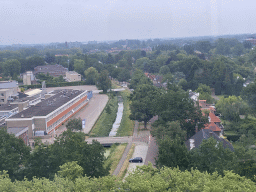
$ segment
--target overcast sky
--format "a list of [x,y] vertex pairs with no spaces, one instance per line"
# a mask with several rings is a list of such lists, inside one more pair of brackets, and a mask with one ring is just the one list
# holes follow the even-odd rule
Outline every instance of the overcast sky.
[[109,40],[129,39],[168,38],[196,36],[249,33],[256,33],[256,0],[0,0],[0,44],[35,43],[66,42],[72,42],[77,41],[82,42],[96,40],[96,41]]

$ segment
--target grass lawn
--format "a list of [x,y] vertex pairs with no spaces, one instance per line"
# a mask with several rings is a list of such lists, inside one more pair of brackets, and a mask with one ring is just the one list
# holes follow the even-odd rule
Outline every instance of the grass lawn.
[[117,89],[122,87],[116,83],[118,82],[112,80],[111,83],[111,89]]
[[134,121],[130,120],[129,117],[129,116],[131,113],[129,106],[130,102],[128,98],[128,97],[130,94],[131,93],[127,90],[120,92],[121,95],[123,99],[123,103],[124,107],[123,115],[120,126],[117,132],[117,136],[131,136],[133,135]]
[[107,104],[104,109],[99,118],[96,122],[91,131],[89,135],[92,137],[101,137],[108,136],[112,128],[112,126],[116,118],[116,114],[118,109],[118,100],[116,95],[114,96],[109,96],[110,98]]
[[119,144],[121,145],[116,144],[111,146],[110,153],[108,157],[104,163],[104,165],[105,167],[110,166],[110,175],[112,175],[118,164],[120,160],[127,145],[126,143],[124,144]]
[[118,175],[116,176],[118,177],[122,180],[124,177],[127,171],[127,169],[129,165],[129,159],[131,159],[134,152],[135,146],[135,144],[132,144],[132,147],[130,149],[126,159],[124,162],[124,163]]

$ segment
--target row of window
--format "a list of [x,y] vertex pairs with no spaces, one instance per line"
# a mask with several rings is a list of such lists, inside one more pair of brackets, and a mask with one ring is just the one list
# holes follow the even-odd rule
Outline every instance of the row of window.
[[[66,114],[59,119],[51,125],[47,127],[47,132],[51,131],[51,130],[57,126],[62,122],[76,111],[83,105],[88,101],[85,100],[77,106]],[[61,112],[57,113],[57,112],[54,114],[59,114],[60,113],[66,109],[69,107],[70,107],[69,103],[67,106],[63,107],[63,109],[58,110],[61,111]],[[79,101],[82,97],[82,96],[78,98],[80,98]],[[49,118],[52,116],[53,116],[52,114]],[[47,117],[47,121],[48,123],[48,119]],[[56,115],[53,117],[58,116]],[[71,103],[73,103],[72,101]]]
[[82,94],[82,95],[75,100],[74,100],[71,102],[65,105],[64,105],[60,108],[59,109],[58,111],[57,111],[53,114],[47,118],[47,123],[49,121],[64,111],[70,107],[75,103],[79,101],[81,99],[87,94],[85,93]]
[[48,132],[50,131],[61,123],[71,115],[75,112],[87,102],[86,100],[81,103],[71,111],[66,114],[59,119],[51,125],[47,127],[47,132]]

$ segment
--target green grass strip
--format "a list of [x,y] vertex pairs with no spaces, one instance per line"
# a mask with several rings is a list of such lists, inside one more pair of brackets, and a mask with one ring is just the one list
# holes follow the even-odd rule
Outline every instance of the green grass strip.
[[125,144],[116,144],[112,145],[110,150],[110,154],[107,159],[106,159],[104,163],[104,167],[106,167],[110,166],[110,175],[112,175],[118,164],[124,152],[127,145],[127,143],[123,143]]
[[127,90],[120,92],[121,95],[123,99],[123,105],[124,107],[123,114],[120,126],[117,132],[117,136],[131,136],[133,135],[134,121],[130,120],[129,115],[130,117],[131,112],[129,106],[130,102],[128,98],[128,97],[130,94],[131,93]]
[[108,136],[112,128],[112,126],[116,118],[116,114],[118,109],[118,100],[116,95],[112,95],[109,100],[103,111],[93,128],[89,135],[92,137],[101,137]]

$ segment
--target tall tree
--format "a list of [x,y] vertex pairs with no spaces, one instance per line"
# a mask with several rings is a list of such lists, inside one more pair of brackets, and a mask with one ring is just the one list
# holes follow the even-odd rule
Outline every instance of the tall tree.
[[152,85],[142,84],[143,85],[139,85],[134,91],[131,96],[131,100],[132,102],[130,106],[131,112],[130,119],[134,120],[138,120],[140,122],[144,121],[144,126],[146,130],[147,124],[147,123],[155,114],[155,104],[159,93],[156,87]]
[[95,85],[97,81],[99,75],[97,70],[93,67],[91,67],[86,70],[84,72],[86,80],[86,83],[90,85]]
[[13,134],[8,134],[6,130],[6,129],[1,128],[3,129],[0,129],[0,171],[6,170],[8,173],[11,179],[23,179],[24,176],[22,172],[22,168],[24,167],[25,162],[29,156],[30,152],[30,147],[26,146],[23,140],[21,139],[16,138]]
[[11,77],[16,78],[18,74],[19,76],[21,68],[21,63],[16,59],[10,59],[12,60],[7,60],[4,64],[4,72],[6,75],[10,75]]
[[102,89],[104,94],[105,93],[106,93],[109,88],[110,90],[111,86],[111,81],[109,77],[108,72],[107,70],[103,70],[99,75],[99,79],[98,77],[96,85],[99,88],[97,89]]
[[167,92],[163,92],[159,97],[157,100],[156,110],[159,117],[159,120],[162,120],[166,122],[171,121],[179,121],[182,129],[186,131],[187,135],[187,139],[188,138],[195,134],[196,128],[197,125],[199,130],[207,120],[203,116],[202,118],[201,110],[197,107],[194,104],[194,103],[189,97],[187,92],[185,92],[178,87],[174,85],[169,85],[169,89]]
[[174,139],[166,138],[164,139],[159,141],[158,144],[159,149],[158,154],[158,158],[156,162],[158,167],[164,167],[162,166],[173,167],[177,167],[177,166],[182,170],[187,170],[190,164],[190,155],[184,143],[181,139],[178,138]]
[[133,75],[131,80],[129,88],[132,89],[136,89],[137,87],[138,86],[142,84],[147,84],[151,85],[153,84],[151,80],[147,77],[146,76],[141,70],[136,70]]
[[74,69],[77,73],[82,74],[83,74],[83,73],[85,70],[85,64],[84,60],[79,59],[75,59],[74,62]]
[[79,118],[75,118],[68,121],[67,126],[66,124],[67,129],[70,129],[71,131],[76,130],[82,130],[82,120],[79,116]]
[[236,165],[236,159],[237,161],[235,154],[230,149],[226,149],[224,148],[222,143],[216,142],[218,141],[212,138],[207,139],[203,141],[199,148],[196,148],[191,151],[191,167],[197,168],[198,170],[203,171],[207,171],[208,173],[212,173],[216,171],[220,174],[222,175],[224,174],[224,170],[232,170]]
[[248,106],[246,102],[241,99],[243,98],[234,96],[230,96],[227,98],[221,97],[219,101],[217,102],[216,107],[219,113],[220,112],[222,116],[222,118],[232,121],[236,121],[240,120],[239,115],[247,115],[248,113]]

